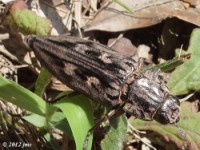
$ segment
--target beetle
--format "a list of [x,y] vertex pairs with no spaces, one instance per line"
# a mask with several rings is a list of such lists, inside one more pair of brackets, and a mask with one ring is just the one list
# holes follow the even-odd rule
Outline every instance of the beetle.
[[131,57],[123,56],[110,48],[101,44],[71,36],[37,36],[33,35],[25,38],[25,42],[34,52],[39,61],[56,77],[65,84],[71,88],[86,95],[102,104],[113,108],[122,104],[124,104],[123,108],[124,112],[143,120],[155,120],[163,124],[174,124],[179,120],[180,106],[179,100],[174,96],[170,95],[165,83],[160,77],[158,72],[150,72],[143,74],[138,73],[137,64]]

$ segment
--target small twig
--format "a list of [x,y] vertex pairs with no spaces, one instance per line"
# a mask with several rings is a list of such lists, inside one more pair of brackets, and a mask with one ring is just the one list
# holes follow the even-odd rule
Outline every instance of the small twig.
[[180,51],[178,55],[178,58],[180,58],[182,53],[183,48],[182,50],[183,45],[181,45]]
[[81,1],[75,1],[73,2],[74,8],[74,17],[76,21],[77,28],[79,29],[82,23],[82,17],[81,19],[82,14],[81,16],[82,9],[82,5]]
[[147,143],[149,142],[145,140],[148,138],[142,138],[136,134],[134,134],[135,138],[139,139],[142,143],[143,143],[154,150],[158,150],[154,147],[149,143]]
[[77,21],[73,18],[74,22],[76,23],[79,34],[79,37],[82,38],[83,38],[82,32],[79,25]]
[[88,4],[82,14],[82,16],[85,16],[86,12],[87,13],[91,6],[90,7],[91,3],[89,0]]
[[[144,131],[140,131],[138,130],[129,123],[128,122],[128,126],[130,130],[129,131],[132,135],[133,133],[133,136],[137,139],[138,139],[143,143],[153,149],[156,150],[156,148],[155,148],[149,143],[144,139],[146,138],[141,138],[138,133],[142,134],[146,134],[146,132]],[[129,142],[127,143],[130,143],[135,142],[132,140]],[[135,132],[137,133],[134,133]]]
[[123,36],[125,34],[121,33],[117,38],[117,39],[112,42],[112,43],[108,45],[108,47],[112,47],[115,43],[116,45],[116,42],[120,40]]
[[7,51],[3,45],[0,45],[0,52],[11,59],[17,62],[21,63],[21,62],[18,58],[8,51]]
[[4,40],[9,39],[9,34],[7,33],[3,34],[0,34],[0,41]]
[[29,65],[27,64],[23,64],[21,65],[15,65],[15,67],[16,69],[29,67]]
[[21,60],[8,51],[7,51],[3,45],[0,45],[0,53],[1,53],[6,56],[10,58],[10,59],[19,63],[20,65],[21,63],[21,65],[17,67],[15,66],[14,66],[16,69],[22,67],[29,67],[33,72],[38,73],[34,68],[35,67],[31,64],[28,64],[28,63],[22,60]]
[[144,131],[140,131],[138,130],[134,127],[128,122],[128,126],[130,130],[130,133],[137,132],[137,133],[146,134],[146,132]]
[[186,101],[190,98],[195,94],[195,93],[196,92],[192,93],[181,99],[178,100],[181,102],[182,102]]

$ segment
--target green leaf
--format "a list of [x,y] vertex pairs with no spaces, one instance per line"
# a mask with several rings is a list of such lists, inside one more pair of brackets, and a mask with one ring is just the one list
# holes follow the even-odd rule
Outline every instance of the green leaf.
[[50,22],[49,20],[36,15],[35,13],[31,11],[26,9],[22,9],[18,8],[10,12],[8,18],[7,16],[8,22],[8,23],[11,29],[14,30],[21,32],[24,34],[30,34],[43,35],[47,35],[49,34],[51,29]]
[[35,126],[41,128],[45,126],[46,124],[46,120],[45,116],[43,116],[36,114],[31,114],[21,117],[24,119]]
[[[131,120],[130,121],[133,126],[139,130],[143,130],[152,131],[154,132],[151,132],[147,135],[150,139],[152,141],[156,144],[161,145],[167,149],[169,149],[171,145],[171,144],[175,144],[178,148],[179,149],[183,149],[183,146],[186,150],[188,145],[189,148],[190,146],[189,150],[199,150],[200,148],[199,140],[200,138],[200,128],[199,123],[200,117],[200,113],[190,111],[192,110],[191,104],[189,102],[185,102],[181,104],[182,114],[181,112],[180,120],[177,126],[173,125],[162,125],[156,122],[152,122],[142,121],[137,119]],[[157,135],[159,135],[164,138],[154,138],[156,137],[160,137]],[[166,139],[166,141],[162,140]],[[145,136],[145,135],[146,134],[142,135]]]
[[46,133],[44,136],[47,142],[48,140],[48,143],[47,143],[52,150],[61,150],[62,149],[58,142],[56,141],[54,137],[51,137],[53,136],[49,133]]
[[132,12],[131,8],[128,8],[130,7],[124,4],[124,3],[119,0],[113,0],[113,1],[122,7],[130,13],[132,13]]
[[21,108],[25,109],[36,114],[41,115],[45,115],[46,113],[46,102],[41,98],[35,94],[21,86],[14,82],[3,78],[3,77],[0,76],[0,98],[2,98],[2,99],[12,103],[16,105]]
[[[45,90],[47,86],[51,80],[52,75],[51,74],[47,69],[43,68],[42,68],[40,73],[37,79],[35,86],[35,93],[41,97],[42,97]],[[46,112],[45,116],[46,114],[45,118],[48,123],[49,121],[50,120],[52,116],[55,112],[56,111],[55,108],[51,107],[48,106],[50,106],[47,102],[46,105]],[[46,125],[48,125],[47,123]]]
[[35,84],[35,93],[41,97],[42,97],[45,90],[48,84],[50,83],[52,75],[51,74],[47,69],[43,68],[42,68]]
[[111,127],[109,131],[106,135],[105,139],[102,140],[101,144],[102,150],[111,150],[111,149],[115,150],[119,150],[123,148],[123,142],[125,139],[127,132],[128,125],[126,117],[123,115],[117,118],[111,123]]
[[200,29],[194,29],[191,35],[190,44],[189,43],[188,53],[191,53],[191,58],[183,64],[180,66],[172,73],[168,82],[168,86],[171,93],[171,94],[176,95],[186,94],[192,90],[196,91],[200,90],[200,58],[199,60],[200,56]]
[[155,71],[159,69],[160,69],[165,72],[167,71],[171,71],[172,70],[181,64],[183,64],[186,59],[188,59],[189,56],[190,58],[190,54],[184,54],[179,57],[176,57],[171,60],[169,60],[163,63],[156,65],[152,67],[150,67],[145,70],[144,69],[144,73],[146,71]]
[[[58,101],[57,103],[53,104],[56,108],[57,107],[62,110],[69,124],[72,131],[73,136],[76,144],[76,148],[77,150],[81,150],[83,149],[83,145],[87,134],[90,128],[91,129],[93,125],[93,109],[90,101],[86,96],[80,95],[76,95],[78,96],[67,96]],[[88,147],[88,149],[91,149],[92,143],[92,133],[89,138]]]
[[[50,128],[54,128],[59,129],[65,133],[66,133],[66,135],[72,139],[73,139],[72,132],[68,122],[67,121],[63,113],[61,112],[55,112],[52,116],[48,122],[48,124],[52,127]],[[47,120],[45,116],[43,116],[35,114],[29,114],[24,116],[23,115],[23,119],[24,119],[35,126],[41,129],[41,128],[45,128],[46,126]],[[47,132],[49,131],[47,130],[46,130]]]
[[73,139],[73,137],[71,129],[69,124],[68,121],[67,121],[65,116],[63,112],[55,112],[52,116],[50,120],[49,121],[50,124],[52,128],[56,128],[59,129],[65,133],[66,133],[66,134],[69,138]]

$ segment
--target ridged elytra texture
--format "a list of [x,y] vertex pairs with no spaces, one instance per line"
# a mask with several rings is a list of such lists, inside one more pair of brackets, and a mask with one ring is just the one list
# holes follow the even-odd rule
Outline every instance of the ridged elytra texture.
[[158,73],[148,73],[143,76],[139,75],[134,72],[136,70],[137,64],[133,59],[123,56],[109,48],[101,44],[90,41],[68,36],[31,36],[26,38],[26,42],[30,48],[34,50],[36,56],[47,69],[61,81],[71,88],[80,92],[105,105],[113,107],[121,104],[125,101],[124,111],[141,119],[146,120],[152,120],[154,119],[162,123],[174,123],[178,121],[179,115],[179,102],[176,97],[171,96],[168,92],[167,88],[163,80],[159,78]]

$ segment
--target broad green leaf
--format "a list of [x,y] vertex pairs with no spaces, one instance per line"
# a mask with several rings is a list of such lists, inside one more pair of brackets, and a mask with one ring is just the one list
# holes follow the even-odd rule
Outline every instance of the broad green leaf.
[[[67,96],[58,101],[57,103],[53,104],[56,108],[57,107],[62,110],[69,124],[72,131],[73,136],[75,141],[76,146],[76,150],[81,150],[83,149],[83,145],[87,134],[90,128],[91,129],[93,125],[93,109],[90,100],[86,97],[82,95],[78,95],[76,96]],[[90,150],[92,145],[92,133],[89,138],[88,146],[88,150]]]
[[170,91],[173,95],[177,95],[186,94],[190,91],[192,90],[196,91],[200,90],[200,48],[200,29],[194,29],[191,35],[188,51],[186,52],[191,53],[191,58],[187,61],[181,65],[172,73],[168,82],[168,86],[170,90]]
[[31,114],[21,117],[24,119],[35,126],[36,127],[43,128],[46,124],[46,120],[45,116],[43,116],[36,114]]
[[[180,118],[180,120],[177,126],[173,125],[162,125],[156,122],[150,122],[138,120],[139,119],[130,120],[131,124],[136,128],[140,130],[154,131],[150,133],[152,133],[153,137],[149,133],[148,135],[151,141],[154,141],[155,144],[161,145],[165,147],[166,149],[171,147],[169,143],[175,144],[178,148],[178,149],[182,149],[184,148],[190,150],[199,150],[200,148],[199,139],[200,141],[200,128],[199,123],[200,117],[200,113],[190,111],[193,109],[189,106],[192,105],[188,102],[184,102],[181,106],[182,112]],[[162,140],[167,139],[167,141],[162,141],[161,143],[161,138],[155,138],[155,134],[157,134],[164,138]],[[145,135],[146,134],[142,135],[145,136]],[[186,147],[188,146],[189,148]]]
[[112,123],[108,133],[106,134],[105,139],[102,140],[101,144],[102,150],[119,150],[123,148],[123,143],[125,139],[127,132],[128,127],[127,118],[123,115],[115,119]]
[[[55,112],[50,119],[49,121],[48,119],[48,124],[53,128],[59,129],[65,133],[72,139],[73,139],[73,138],[72,134],[71,129],[68,122],[67,121],[63,113],[61,112]],[[24,119],[35,126],[39,128],[44,128],[48,125],[46,125],[47,121],[47,118],[44,116],[39,115],[35,114],[30,114],[23,116],[23,120]],[[48,133],[48,130],[47,131]]]
[[0,98],[1,98],[6,101],[10,102],[18,106],[19,107],[34,113],[37,114],[41,115],[45,115],[46,111],[46,102],[41,98],[35,94],[21,86],[14,82],[6,79],[0,76]]
[[49,122],[52,128],[55,128],[59,129],[65,133],[66,133],[66,135],[72,139],[73,139],[73,137],[71,129],[67,120],[66,119],[66,118],[63,112],[55,112],[50,119]]
[[8,22],[8,23],[11,29],[14,30],[21,32],[26,35],[28,34],[43,35],[47,35],[49,34],[51,29],[50,22],[49,20],[36,15],[34,12],[27,9],[23,9],[17,8],[19,9],[15,9],[11,11],[10,12],[8,18],[7,16]]

